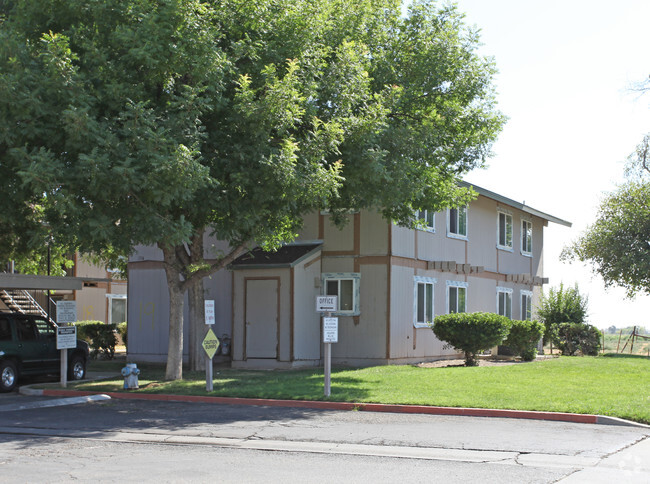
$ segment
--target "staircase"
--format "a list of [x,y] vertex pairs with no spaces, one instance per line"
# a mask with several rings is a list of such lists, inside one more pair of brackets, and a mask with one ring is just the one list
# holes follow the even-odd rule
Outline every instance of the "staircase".
[[0,289],[0,299],[11,311],[23,314],[40,315],[47,319],[50,319],[47,313],[42,307],[27,290],[16,290]]

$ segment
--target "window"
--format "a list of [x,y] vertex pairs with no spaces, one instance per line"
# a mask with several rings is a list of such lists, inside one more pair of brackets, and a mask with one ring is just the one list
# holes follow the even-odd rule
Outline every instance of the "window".
[[532,320],[532,297],[533,293],[531,291],[527,291],[521,290],[521,320]]
[[44,319],[35,318],[35,323],[38,331],[40,335],[55,337],[56,333],[54,326]]
[[454,313],[462,313],[466,312],[467,308],[466,304],[468,284],[464,282],[452,281],[447,281],[447,309],[449,314]]
[[360,273],[326,273],[322,275],[326,295],[338,296],[338,311],[334,314],[347,315],[360,315],[359,307],[360,291]]
[[127,296],[120,294],[107,294],[106,296],[108,300],[108,324],[118,324],[127,321]]
[[460,207],[458,208],[450,208],[448,212],[448,236],[459,238],[463,238],[463,239],[467,237],[467,207]]
[[512,319],[512,296],[513,290],[510,288],[497,287],[497,314],[508,317],[508,318]]
[[498,236],[497,247],[503,249],[508,250],[512,250],[513,246],[513,228],[512,215],[504,212],[498,212]]
[[16,325],[18,337],[19,341],[33,341],[37,340],[37,336],[36,327],[33,321],[24,319],[20,319],[16,321]]
[[428,327],[433,322],[434,314],[434,285],[437,279],[420,277],[414,277],[414,327]]
[[435,213],[427,210],[417,210],[415,213],[416,218],[423,223],[424,229],[431,232],[435,232]]
[[521,250],[522,254],[527,255],[532,255],[532,222],[527,220],[522,220],[522,233]]

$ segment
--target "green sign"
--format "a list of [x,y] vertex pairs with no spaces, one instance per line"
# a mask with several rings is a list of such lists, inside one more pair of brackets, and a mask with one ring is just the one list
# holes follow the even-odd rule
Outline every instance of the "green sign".
[[219,340],[211,329],[209,329],[202,343],[202,347],[203,347],[208,357],[212,359],[218,348],[220,344]]

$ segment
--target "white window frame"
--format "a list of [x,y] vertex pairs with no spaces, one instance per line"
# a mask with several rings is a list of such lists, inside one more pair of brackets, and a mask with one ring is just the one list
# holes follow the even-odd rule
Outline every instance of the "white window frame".
[[450,315],[450,289],[455,287],[456,291],[456,306],[458,309],[458,289],[464,289],[465,296],[464,300],[465,306],[463,311],[456,311],[462,313],[467,312],[468,302],[468,288],[469,284],[466,282],[458,281],[454,281],[446,280],[446,313]]
[[[428,232],[435,233],[435,212],[430,211],[426,210],[415,210],[415,216],[416,220],[420,220],[424,221],[424,227],[418,227],[419,230],[423,230]],[[425,216],[421,217],[422,213]]]
[[[432,323],[435,316],[435,284],[437,283],[437,279],[428,277],[414,276],[414,295],[413,318],[413,325],[417,328],[429,328]],[[430,302],[431,310],[431,322],[423,321],[418,321],[419,293],[419,286],[424,285],[425,303],[425,313],[426,311],[426,306],[427,302]],[[427,301],[426,296],[426,287],[431,285],[431,297],[430,301]]]
[[338,299],[339,309],[331,314],[338,316],[356,316],[360,315],[360,280],[361,276],[360,273],[339,273],[321,273],[322,289],[323,295],[327,295],[327,285],[328,281],[333,281],[352,280],[352,310],[340,310],[340,304],[341,300],[340,293],[340,282],[339,284]]
[[107,323],[110,324],[112,323],[112,300],[115,299],[125,300],[125,317],[128,322],[128,302],[126,294],[106,294],[108,309],[108,318]]
[[[468,236],[468,209],[467,205],[462,207],[455,207],[447,209],[447,237],[454,238],[463,240],[467,240]],[[456,224],[457,232],[451,232],[452,216],[452,211],[456,211]],[[459,230],[462,224],[460,223],[461,217],[461,213],[464,214],[465,224],[464,222],[465,231],[463,235]]]
[[[501,209],[497,210],[497,230],[496,234],[497,240],[497,248],[503,250],[512,252],[514,243],[514,234],[513,215],[508,211]],[[505,244],[501,244],[501,218],[502,214],[504,216],[505,224],[504,232]],[[507,233],[507,228],[510,224],[511,231],[509,244],[508,246]]]
[[[521,311],[520,309],[521,315],[521,320],[532,320],[532,306],[533,292],[528,290],[520,290]],[[530,314],[528,314],[528,305],[530,305]],[[528,303],[524,302],[525,297]]]
[[[527,219],[521,219],[521,252],[523,256],[532,257],[533,247],[533,224],[531,220]],[[525,228],[527,224],[530,228]]]
[[[504,287],[497,287],[496,306],[496,314],[502,315],[512,319],[512,309],[513,305],[512,302],[513,289]],[[504,303],[503,312],[501,310],[501,306],[500,301],[502,294],[504,299]],[[508,309],[508,302],[509,304],[509,312]]]

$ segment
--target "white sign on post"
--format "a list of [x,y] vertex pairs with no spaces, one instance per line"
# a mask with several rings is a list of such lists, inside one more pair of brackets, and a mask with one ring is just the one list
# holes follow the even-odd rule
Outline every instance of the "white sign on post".
[[76,301],[68,301],[62,300],[56,303],[56,318],[57,324],[73,323],[77,321],[77,306]]
[[76,326],[58,326],[57,329],[57,341],[56,346],[58,350],[65,349],[69,349],[76,348],[77,343]]
[[215,325],[215,300],[204,300],[205,314],[205,325]]
[[338,343],[338,317],[324,317],[323,320],[323,343]]
[[338,310],[337,296],[316,296],[316,312],[333,312]]

